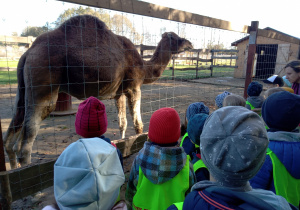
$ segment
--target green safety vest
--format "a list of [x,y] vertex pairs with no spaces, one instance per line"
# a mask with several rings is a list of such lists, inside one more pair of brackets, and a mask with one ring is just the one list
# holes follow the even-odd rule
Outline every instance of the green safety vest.
[[183,202],[177,202],[179,203],[174,203],[174,204],[178,210],[182,210],[183,208]]
[[273,166],[273,175],[274,183],[276,194],[281,196],[283,197],[290,203],[297,207],[299,206],[300,196],[300,179],[296,179],[292,176],[290,174],[286,169],[285,167],[278,158],[275,153],[273,153],[268,147],[267,151],[267,155],[269,155],[271,159]]
[[[181,141],[180,146],[181,148],[183,145],[183,143],[186,138],[187,136],[188,138],[188,133],[186,132]],[[195,144],[194,143],[195,147],[195,148],[199,148],[199,145]],[[193,142],[192,141],[192,143],[193,143]]]
[[136,189],[136,193],[133,198],[133,209],[138,210],[155,210],[166,209],[174,203],[180,202],[184,202],[186,192],[189,188],[189,161],[187,160],[183,168],[175,177],[168,181],[164,183],[160,184],[154,184],[145,177],[140,167],[139,170],[139,175],[138,184]]
[[246,104],[250,106],[251,110],[255,109],[255,107],[248,101],[246,101]]
[[193,165],[194,172],[196,172],[198,169],[203,168],[207,168],[205,164],[203,162],[201,158],[200,160],[199,160],[194,164]]
[[[255,109],[255,107],[248,101],[246,101],[246,105],[247,104],[250,106],[251,110]],[[265,129],[267,130],[270,128],[266,125],[265,124]],[[261,114],[258,115],[261,116]]]

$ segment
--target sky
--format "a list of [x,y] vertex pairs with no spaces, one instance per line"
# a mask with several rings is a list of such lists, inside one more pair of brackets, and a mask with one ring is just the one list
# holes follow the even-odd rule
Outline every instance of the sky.
[[[259,21],[259,28],[270,27],[296,37],[300,37],[299,16],[300,0],[288,0],[284,1],[274,0],[253,0],[249,1],[239,0],[183,0],[144,0],[144,1],[160,5],[194,13],[219,19],[230,21],[237,24],[247,25],[251,25],[251,21]],[[6,0],[1,2],[0,13],[0,35],[10,35],[14,32],[16,32],[20,35],[23,29],[27,26],[43,26],[48,22],[49,24],[55,21],[57,18],[64,10],[79,5],[50,0]],[[137,22],[137,27],[141,27],[140,26]]]

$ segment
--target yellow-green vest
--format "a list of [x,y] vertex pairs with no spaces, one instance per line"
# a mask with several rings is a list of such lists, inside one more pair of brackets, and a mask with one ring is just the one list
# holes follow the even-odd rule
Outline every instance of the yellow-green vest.
[[275,153],[273,153],[268,147],[267,151],[267,155],[269,155],[271,159],[273,167],[273,175],[274,183],[276,194],[281,196],[283,197],[290,203],[297,207],[299,206],[300,196],[300,179],[296,179],[292,176],[290,174],[286,169],[285,167],[278,158]]
[[174,204],[178,210],[182,210],[183,208],[183,203],[185,202],[177,202],[179,203],[174,203]]
[[145,177],[140,167],[139,170],[139,175],[138,184],[136,188],[136,193],[133,198],[133,209],[140,210],[145,210],[143,209],[151,210],[155,210],[166,209],[174,203],[180,202],[184,202],[186,192],[189,188],[189,161],[187,160],[183,168],[175,177],[168,181],[164,183],[160,184],[154,184]]
[[246,101],[246,104],[250,106],[251,110],[255,109],[255,107],[248,101]]

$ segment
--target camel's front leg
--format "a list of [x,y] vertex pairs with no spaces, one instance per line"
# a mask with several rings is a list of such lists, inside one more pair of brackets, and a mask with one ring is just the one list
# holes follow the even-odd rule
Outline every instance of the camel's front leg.
[[122,139],[125,138],[125,134],[127,127],[126,107],[126,96],[123,94],[119,95],[115,98],[116,105],[118,112],[118,121],[119,125],[120,133]]
[[141,117],[141,91],[139,90],[131,90],[133,91],[129,91],[126,95],[128,98],[128,102],[129,110],[133,120],[135,130],[137,134],[139,134],[143,133],[143,123]]

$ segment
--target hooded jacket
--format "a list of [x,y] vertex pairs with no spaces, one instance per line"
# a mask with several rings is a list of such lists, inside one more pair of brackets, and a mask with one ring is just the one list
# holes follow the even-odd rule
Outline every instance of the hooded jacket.
[[[289,173],[296,179],[300,179],[300,165],[298,161],[300,160],[300,133],[296,131],[292,132],[276,131],[278,132],[268,132],[268,137],[270,141],[269,147],[283,164]],[[273,176],[273,167],[271,159],[267,154],[267,156],[263,166],[260,170],[252,180],[250,180],[250,183],[253,188],[259,188],[273,191],[275,193],[274,181]]]
[[216,184],[216,182],[206,181],[202,181],[197,183],[193,186],[190,194],[188,194],[183,204],[183,210],[204,209],[266,209],[270,210],[281,209],[298,209],[288,203],[283,197],[275,195],[273,192],[265,190],[259,189],[252,189],[248,191],[244,191],[243,189],[222,187]]
[[[187,157],[182,147],[161,147],[150,142],[145,142],[144,147],[140,151],[133,162],[127,186],[126,193],[126,199],[132,205],[133,198],[136,192],[136,188],[138,184],[139,176],[139,167],[140,167],[145,177],[154,184],[161,184],[168,181],[176,176],[183,168],[186,163]],[[189,188],[186,194],[189,192],[196,179],[193,170],[192,164],[189,165],[190,170],[189,177]]]
[[[253,97],[248,97],[247,100],[254,108],[261,108],[264,101],[264,97],[262,96],[251,96]],[[247,103],[245,107],[250,110],[251,110],[250,104],[249,106]]]

